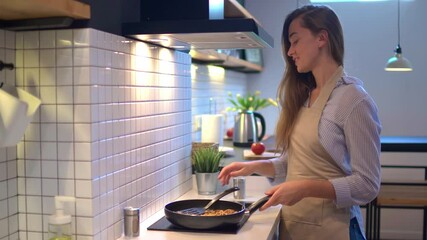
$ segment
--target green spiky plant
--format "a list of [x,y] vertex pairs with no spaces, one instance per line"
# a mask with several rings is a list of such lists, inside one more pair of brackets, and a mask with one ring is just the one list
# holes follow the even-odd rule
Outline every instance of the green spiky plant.
[[203,173],[213,173],[219,171],[219,167],[220,161],[223,157],[224,155],[216,149],[211,147],[206,147],[208,148],[200,148],[196,150],[195,151],[193,157],[193,166],[196,172]]

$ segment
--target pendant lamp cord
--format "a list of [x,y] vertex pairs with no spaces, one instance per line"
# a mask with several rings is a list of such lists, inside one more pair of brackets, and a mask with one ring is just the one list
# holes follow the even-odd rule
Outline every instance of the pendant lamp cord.
[[398,45],[400,48],[400,0],[398,0]]

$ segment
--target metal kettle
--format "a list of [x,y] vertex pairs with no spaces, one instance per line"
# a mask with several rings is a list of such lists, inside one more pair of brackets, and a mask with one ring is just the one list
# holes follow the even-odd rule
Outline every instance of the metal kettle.
[[[265,120],[261,114],[255,112],[249,111],[240,111],[235,117],[235,122],[233,134],[233,145],[239,147],[250,147],[252,143],[260,141],[264,137],[265,133]],[[258,127],[256,119],[259,119],[262,127],[260,136],[258,134]]]

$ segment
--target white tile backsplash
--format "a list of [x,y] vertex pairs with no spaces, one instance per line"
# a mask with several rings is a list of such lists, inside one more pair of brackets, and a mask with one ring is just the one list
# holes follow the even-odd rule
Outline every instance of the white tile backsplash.
[[[46,229],[46,218],[51,212],[53,196],[59,194],[77,197],[77,202],[71,206],[75,221],[76,239],[115,239],[121,235],[122,208],[130,204],[141,207],[144,219],[161,209],[169,192],[176,198],[191,187],[191,171],[189,162],[191,139],[191,97],[190,58],[188,54],[171,51],[92,29],[77,29],[73,30],[53,30],[9,33],[0,30],[0,38],[5,39],[0,49],[12,45],[16,67],[15,85],[22,87],[40,97],[43,103],[38,114],[27,130],[23,141],[13,150],[15,154],[7,165],[8,170],[14,171],[15,194],[7,199],[15,202],[20,214],[15,216],[16,222],[13,229],[21,229],[20,239],[43,239],[43,233]],[[0,172],[0,189],[7,187],[1,177],[7,174]],[[18,235],[16,231],[8,231],[7,236]],[[0,230],[0,235],[6,233]]]

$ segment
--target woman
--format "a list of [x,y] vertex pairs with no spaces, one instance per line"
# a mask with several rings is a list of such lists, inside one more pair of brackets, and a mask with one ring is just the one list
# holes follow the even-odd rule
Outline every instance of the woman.
[[364,239],[363,222],[359,205],[368,203],[378,195],[380,181],[380,135],[381,127],[375,103],[363,88],[360,80],[346,75],[343,70],[344,41],[342,29],[337,15],[329,7],[308,5],[295,10],[287,16],[283,28],[282,45],[286,62],[286,71],[278,90],[278,94],[282,109],[276,129],[276,143],[278,148],[283,149],[281,157],[277,159],[248,162],[237,162],[224,167],[218,178],[224,184],[228,184],[231,177],[254,174],[266,175],[276,185],[265,193],[272,197],[260,210],[279,204],[283,205],[280,232],[281,239],[293,240],[326,239]]

